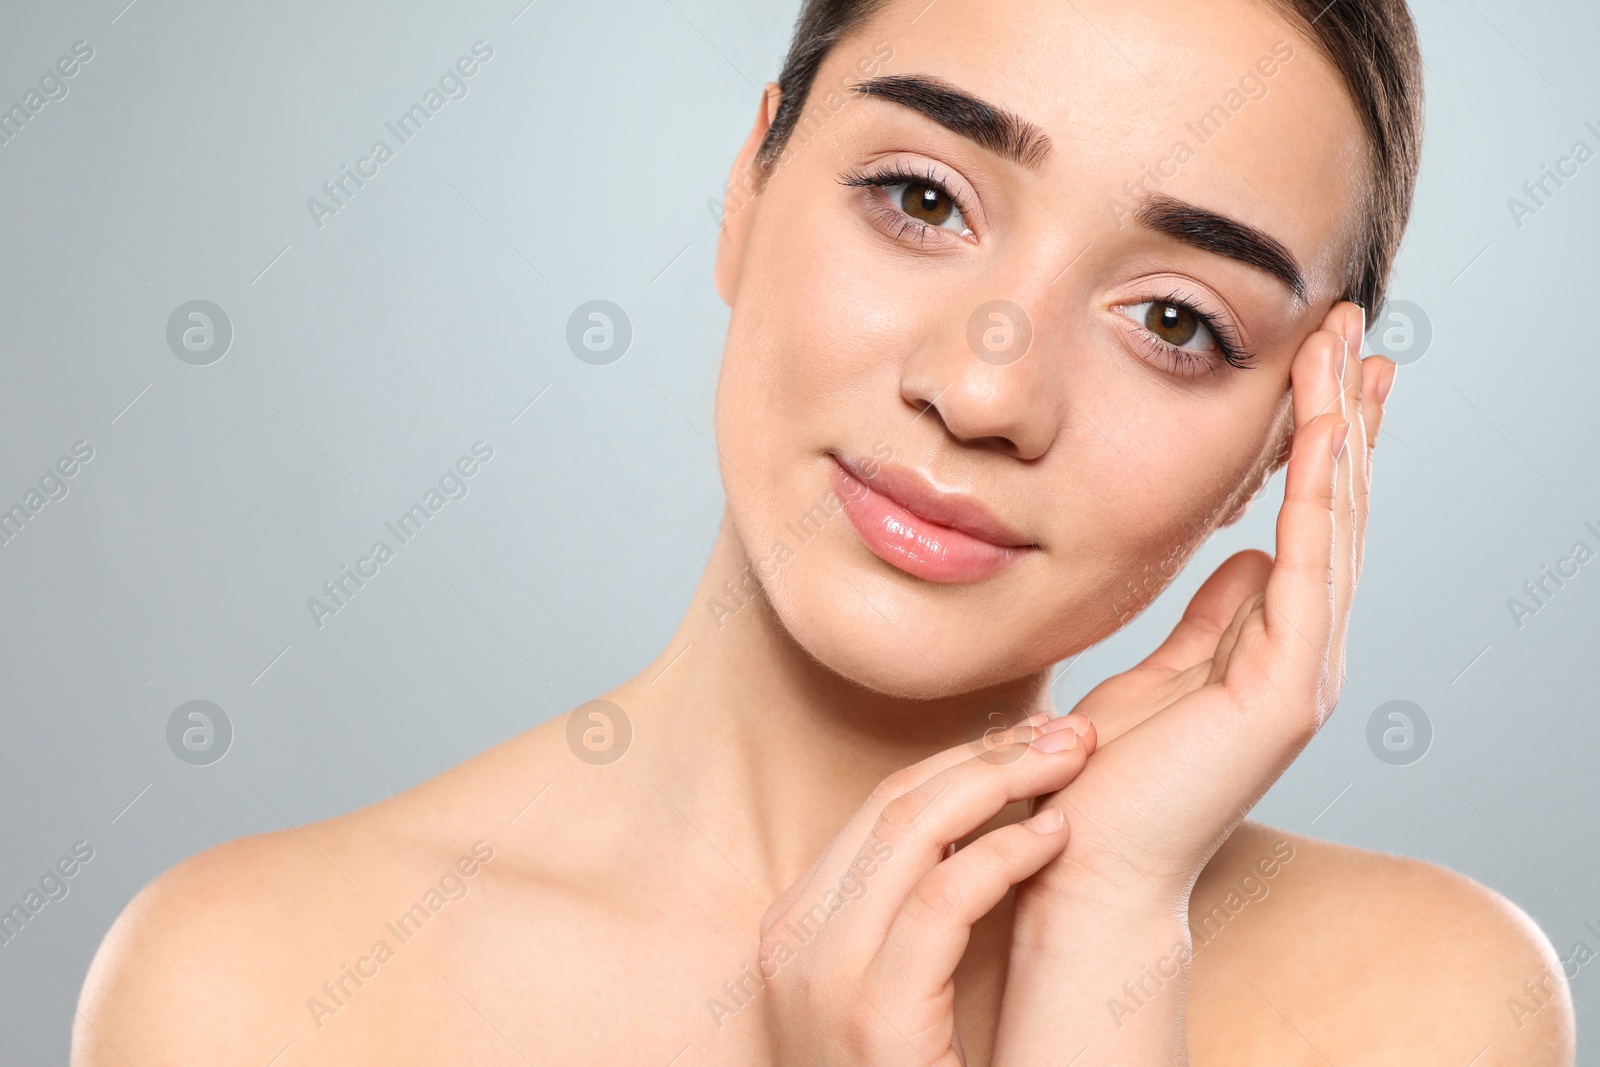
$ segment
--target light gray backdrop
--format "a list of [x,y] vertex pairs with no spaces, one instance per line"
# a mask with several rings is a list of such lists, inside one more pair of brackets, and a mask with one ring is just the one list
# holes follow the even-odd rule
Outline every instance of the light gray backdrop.
[[[765,79],[776,77],[797,7],[795,0],[452,0],[451,4],[241,0],[100,0],[51,5],[7,0],[0,12],[0,107],[23,106],[0,147],[0,507],[28,514],[1,549],[0,909],[18,903],[79,840],[94,854],[0,951],[0,1060],[62,1062],[74,1000],[95,945],[137,888],[180,859],[228,838],[320,819],[389,796],[641,670],[682,615],[723,502],[710,445],[711,395],[727,313],[710,284],[716,201]],[[1588,162],[1519,221],[1507,203],[1582,140],[1600,150],[1599,8],[1587,0],[1420,0],[1430,102],[1426,162],[1394,295],[1411,303],[1387,325],[1404,361],[1379,457],[1365,578],[1356,607],[1349,683],[1337,716],[1254,814],[1295,831],[1435,860],[1498,889],[1532,913],[1564,955],[1600,921],[1596,699],[1600,561],[1586,563],[1519,620],[1507,603],[1583,541],[1600,550],[1595,271],[1600,161]],[[1154,646],[1205,572],[1239,546],[1271,546],[1272,497],[1210,545],[1145,617],[1067,667],[1057,686],[1063,706]],[[305,602],[360,557],[479,440],[494,451],[426,526],[319,628]],[[620,304],[634,332],[624,358],[602,367],[576,359],[565,338],[570,314],[593,298]],[[404,145],[386,129],[480,41],[491,50]],[[1581,1027],[1600,1009],[1600,964],[1572,979]],[[1369,741],[1369,721],[1390,700],[1412,701],[1408,720],[1379,716],[1390,740]],[[348,166],[371,174],[334,204],[321,190]],[[187,317],[195,299],[220,307],[233,336],[218,361],[224,321]],[[179,707],[196,699],[218,706],[211,734]],[[361,163],[381,137],[394,158]]]

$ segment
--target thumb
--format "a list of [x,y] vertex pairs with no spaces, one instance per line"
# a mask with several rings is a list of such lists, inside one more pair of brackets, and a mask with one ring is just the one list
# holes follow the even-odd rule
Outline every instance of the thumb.
[[1169,636],[1140,666],[1181,671],[1214,656],[1219,640],[1234,620],[1240,607],[1248,598],[1264,589],[1273,564],[1273,557],[1259,549],[1248,549],[1230,556],[1210,575],[1193,596],[1182,617]]

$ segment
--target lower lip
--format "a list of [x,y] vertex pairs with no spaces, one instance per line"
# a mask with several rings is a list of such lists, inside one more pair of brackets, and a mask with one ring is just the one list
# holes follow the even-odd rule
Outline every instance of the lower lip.
[[1024,547],[1003,547],[916,516],[848,472],[841,464],[834,460],[833,484],[842,499],[845,512],[867,548],[881,559],[914,576],[932,582],[949,584],[974,582],[993,577],[1017,561],[1028,549]]

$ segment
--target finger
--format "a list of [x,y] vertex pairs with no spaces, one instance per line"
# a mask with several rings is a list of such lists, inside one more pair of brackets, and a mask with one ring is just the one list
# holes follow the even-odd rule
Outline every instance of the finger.
[[1236,553],[1223,562],[1205,581],[1192,597],[1182,617],[1166,640],[1139,665],[1172,670],[1183,670],[1215,656],[1218,639],[1233,619],[1241,603],[1264,589],[1273,564],[1272,556],[1255,548]]
[[[1392,386],[1397,368],[1393,361],[1380,355],[1364,357],[1361,364],[1363,369],[1361,414],[1365,431],[1366,451],[1364,477],[1356,487],[1357,534],[1355,572],[1357,583],[1364,567],[1364,537],[1368,520],[1372,479],[1373,455],[1380,432],[1385,401]],[[1362,322],[1364,328],[1364,312]]]
[[1358,543],[1357,548],[1356,573],[1358,582],[1364,558],[1364,537],[1369,511],[1374,453],[1381,415],[1381,405],[1378,394],[1386,379],[1388,360],[1381,356],[1367,356],[1361,360],[1362,388],[1360,411],[1363,429],[1364,455],[1363,475],[1357,486],[1356,497]]
[[1391,360],[1381,355],[1369,355],[1362,359],[1363,377],[1362,395],[1363,399],[1362,414],[1368,433],[1368,449],[1376,448],[1387,394],[1393,383],[1397,367]]
[[951,980],[969,942],[972,926],[997,905],[1016,884],[1038,872],[1064,850],[1070,836],[1063,811],[1052,806],[1023,821],[991,831],[920,877],[897,912],[879,950],[867,968],[866,979],[879,989],[892,990],[912,1004],[929,999]]
[[1346,357],[1342,374],[1343,390],[1341,409],[1350,427],[1344,446],[1336,461],[1334,571],[1336,596],[1332,654],[1336,662],[1342,662],[1347,619],[1359,572],[1360,532],[1365,517],[1367,464],[1366,430],[1362,416],[1364,374],[1360,365],[1365,312],[1355,303],[1343,302],[1342,335],[1345,339]]
[[834,873],[855,861],[867,833],[886,804],[944,771],[972,759],[974,755],[994,751],[1016,738],[1024,741],[1031,740],[1036,726],[1050,717],[1042,712],[1029,717],[1008,732],[983,735],[981,748],[977,742],[946,748],[914,764],[896,771],[881,781],[863,804],[816,857],[806,871],[770,904],[762,921],[762,929],[766,930],[789,910],[795,900],[812,886],[825,866]]
[[1247,620],[1257,611],[1264,600],[1264,594],[1258,593],[1248,598],[1239,605],[1233,618],[1219,639],[1216,651],[1207,680],[1208,685],[1219,682],[1225,677],[1227,664]]
[[1340,305],[1335,305],[1327,314],[1318,330],[1309,335],[1298,350],[1291,364],[1291,395],[1295,431],[1306,425],[1314,419],[1331,411],[1339,411],[1342,403],[1342,357],[1345,344],[1342,332],[1343,314]]
[[[864,898],[829,921],[825,932],[835,952],[864,963],[877,952],[895,914],[918,880],[942,860],[947,846],[985,825],[1010,803],[1054,792],[1071,782],[1081,770],[1091,750],[1074,727],[1089,728],[1084,716],[1068,716],[1045,723],[1035,740],[969,759],[928,779],[919,786],[884,804],[859,845],[841,863],[825,862],[813,878],[808,891],[791,906],[787,921],[797,921],[802,912],[814,912],[817,903],[840,886],[870,878],[871,890]],[[862,862],[870,854],[877,862]]]
[[1264,622],[1272,648],[1271,672],[1297,696],[1321,680],[1334,621],[1335,591],[1334,585],[1336,448],[1342,450],[1350,426],[1337,412],[1328,412],[1296,431],[1293,450],[1288,466],[1283,504],[1277,520],[1275,563],[1265,591]]

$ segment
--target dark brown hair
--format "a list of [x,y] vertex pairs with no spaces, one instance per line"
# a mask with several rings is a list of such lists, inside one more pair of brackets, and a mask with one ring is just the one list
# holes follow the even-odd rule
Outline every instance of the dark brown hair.
[[[1370,324],[1384,299],[1388,281],[1410,212],[1421,148],[1423,99],[1420,56],[1414,23],[1403,0],[1265,0],[1320,50],[1342,79],[1368,136],[1370,165],[1362,216],[1364,232],[1359,234],[1347,273],[1345,297],[1367,307]],[[783,96],[755,162],[763,180],[783,153],[803,112],[818,72],[833,47],[881,11],[887,0],[805,0],[778,83]]]

